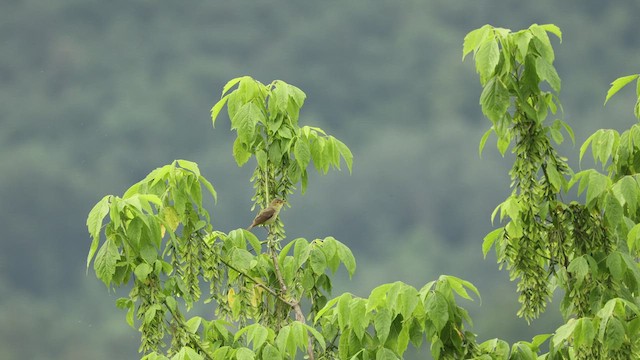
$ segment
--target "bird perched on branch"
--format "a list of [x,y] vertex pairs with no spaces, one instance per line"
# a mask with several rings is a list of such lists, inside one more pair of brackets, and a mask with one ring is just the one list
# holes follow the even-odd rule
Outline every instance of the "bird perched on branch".
[[283,199],[275,198],[268,207],[259,212],[259,213],[254,219],[251,225],[246,229],[249,230],[256,226],[263,225],[269,225],[273,223],[276,219],[281,209],[285,202]]

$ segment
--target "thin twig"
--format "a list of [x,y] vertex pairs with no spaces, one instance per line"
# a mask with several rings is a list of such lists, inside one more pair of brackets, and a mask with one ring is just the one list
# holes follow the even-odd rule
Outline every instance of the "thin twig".
[[256,285],[262,288],[275,297],[279,300],[288,305],[294,307],[295,303],[287,300],[271,288],[257,279],[243,272],[227,262],[221,259],[219,261],[231,269],[237,272],[248,279]]

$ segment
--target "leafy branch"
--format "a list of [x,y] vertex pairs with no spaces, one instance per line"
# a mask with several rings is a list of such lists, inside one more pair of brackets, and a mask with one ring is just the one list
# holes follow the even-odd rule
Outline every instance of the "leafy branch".
[[[503,156],[510,148],[515,158],[510,173],[513,191],[492,213],[503,225],[485,236],[481,250],[486,255],[492,246],[519,286],[520,315],[530,321],[544,311],[555,287],[565,290],[561,310],[566,322],[552,334],[542,334],[510,345],[499,338],[477,343],[467,311],[456,303],[459,299],[472,300],[471,293],[480,298],[478,290],[466,280],[444,275],[418,289],[401,282],[379,285],[365,298],[345,293],[329,299],[332,286],[330,276],[343,265],[351,277],[356,269],[355,258],[348,247],[331,236],[311,241],[302,238],[287,240],[281,219],[268,224],[264,241],[245,229],[238,229],[225,233],[214,229],[203,203],[203,189],[216,199],[217,193],[192,161],[179,160],[155,170],[120,196],[107,195],[88,214],[87,226],[92,239],[87,260],[87,269],[93,260],[95,273],[109,288],[132,285],[128,297],[117,299],[117,306],[127,310],[126,322],[140,331],[142,359],[295,359],[299,351],[311,359],[401,359],[410,344],[419,349],[426,340],[435,359],[627,359],[640,357],[640,273],[637,260],[640,256],[640,125],[636,124],[624,133],[603,129],[590,136],[580,148],[580,160],[590,148],[594,160],[601,163],[606,175],[592,168],[574,173],[553,146],[564,141],[564,132],[574,141],[572,128],[560,119],[546,120],[562,109],[558,95],[562,83],[553,65],[554,53],[548,34],[563,35],[555,25],[535,25],[517,32],[487,25],[469,33],[464,39],[463,58],[472,52],[483,89],[479,103],[492,125],[480,140],[480,153],[491,133],[497,136],[497,148]],[[211,111],[213,124],[225,106],[236,135],[232,152],[239,167],[255,158],[253,207],[265,208],[274,197],[286,200],[296,189],[306,192],[310,163],[322,174],[344,162],[351,173],[353,157],[346,145],[318,128],[298,125],[300,110],[306,97],[300,89],[279,80],[266,85],[246,76],[229,80]],[[631,75],[614,80],[604,102],[636,79],[638,100],[633,111],[640,120],[640,75]],[[202,298],[215,309],[215,319],[183,316]],[[562,200],[575,184],[584,202]],[[540,355],[542,345],[548,341],[549,352]]]
[[[639,311],[637,294],[640,281],[635,244],[637,235],[639,187],[636,160],[640,158],[640,129],[637,124],[622,134],[612,130],[602,129],[590,136],[580,148],[580,160],[591,145],[593,159],[609,166],[607,175],[590,168],[575,174],[552,146],[552,140],[559,144],[563,139],[561,128],[573,139],[573,131],[562,120],[556,119],[552,125],[545,125],[546,118],[561,108],[557,94],[560,89],[560,79],[553,65],[554,55],[547,32],[562,38],[560,30],[554,25],[533,25],[527,29],[516,32],[487,25],[470,33],[465,37],[463,57],[473,52],[483,90],[480,101],[484,113],[493,125],[480,141],[480,152],[491,132],[498,136],[497,147],[503,156],[510,147],[515,156],[511,174],[513,193],[493,211],[506,225],[491,232],[484,238],[483,251],[485,255],[494,245],[500,263],[506,263],[512,279],[519,279],[518,288],[522,305],[519,314],[529,320],[538,316],[544,309],[553,289],[558,285],[565,293],[561,308],[567,323],[558,329],[552,339],[548,358],[606,359],[621,359],[636,358],[640,353],[640,344],[637,340],[637,316],[630,315]],[[605,103],[624,86],[637,79],[638,74],[615,79],[605,98]],[[564,203],[562,193],[570,190],[577,183],[579,196],[586,192],[585,202]],[[634,114],[639,117],[640,82]],[[544,81],[551,90],[546,92],[541,86]]]

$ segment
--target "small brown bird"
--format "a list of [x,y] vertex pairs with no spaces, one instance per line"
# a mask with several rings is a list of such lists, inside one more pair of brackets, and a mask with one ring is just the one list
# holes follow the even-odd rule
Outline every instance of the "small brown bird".
[[246,229],[249,230],[256,226],[263,225],[269,225],[273,223],[276,219],[281,209],[285,202],[283,199],[275,198],[268,207],[259,212],[259,213],[254,219],[251,225]]

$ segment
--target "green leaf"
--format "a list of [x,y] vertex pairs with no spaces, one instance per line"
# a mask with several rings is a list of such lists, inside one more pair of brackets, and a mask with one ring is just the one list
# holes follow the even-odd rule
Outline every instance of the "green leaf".
[[354,299],[351,304],[349,313],[350,317],[349,322],[352,329],[354,333],[358,338],[358,339],[362,339],[366,330],[369,325],[369,318],[366,312],[366,300],[362,299]]
[[253,267],[254,260],[254,256],[248,251],[244,249],[238,248],[232,248],[230,258],[230,263],[237,269],[244,272],[248,270]]
[[510,97],[507,89],[499,78],[491,78],[486,84],[480,97],[480,101],[483,113],[495,125],[504,117],[507,110],[510,105]]
[[242,142],[239,136],[234,142],[233,147],[233,155],[236,162],[239,167],[243,166],[247,162],[251,156],[251,154],[248,150],[246,145]]
[[180,160],[180,159],[175,161],[180,167],[190,171],[194,173],[196,176],[200,176],[200,171],[198,166],[197,163],[191,161],[185,160]]
[[495,338],[484,342],[480,344],[480,349],[484,350],[493,354],[496,356],[495,359],[509,359],[509,352],[510,352],[508,343],[502,340]]
[[596,335],[596,331],[593,320],[590,318],[581,318],[576,321],[576,325],[573,334],[574,344],[576,348],[584,347],[588,347],[592,345]]
[[494,130],[493,125],[491,128],[484,133],[480,141],[478,149],[478,153],[480,158],[482,157],[482,152],[486,142],[489,136]]
[[245,102],[249,102],[254,99],[260,96],[260,89],[263,88],[264,90],[264,85],[263,85],[254,79],[248,76],[245,76],[240,79],[238,87],[236,92]]
[[309,264],[315,274],[320,275],[324,273],[327,266],[327,260],[323,251],[319,247],[314,247],[310,253]]
[[376,360],[395,360],[399,359],[392,350],[389,349],[384,347],[380,347],[376,352]]
[[261,169],[266,169],[267,163],[267,152],[262,149],[258,149],[255,154],[258,165]]
[[[168,309],[173,312],[178,311],[178,304],[174,297],[172,296],[167,296],[165,299],[165,303]],[[198,319],[202,320],[203,319],[197,316],[189,320],[191,321],[193,320],[194,322]],[[197,327],[193,332],[191,333],[195,333],[197,331]],[[198,322],[198,327],[200,324],[200,322]]]
[[504,228],[499,228],[494,230],[489,233],[484,237],[482,247],[483,255],[486,259],[486,256],[489,251],[495,242],[498,238],[498,237],[502,235],[504,231]]
[[269,145],[268,154],[269,161],[274,164],[280,164],[281,160],[283,156],[283,149],[281,149],[280,142],[278,141],[274,141]]
[[278,256],[278,261],[281,266],[283,265],[288,253],[295,243],[295,241],[292,241],[287,244],[284,247],[280,252]]
[[108,287],[110,284],[116,269],[116,263],[120,260],[120,255],[118,249],[113,240],[107,239],[98,251],[96,257],[94,264],[94,269],[98,278],[101,279]]
[[[399,334],[398,333],[397,344],[397,352],[401,357],[406,350],[410,341],[411,335],[410,331],[411,331],[412,326],[406,325],[403,326]],[[416,347],[419,348],[419,346]]]
[[[269,102],[270,111],[275,111],[284,113],[287,109],[287,107],[289,100],[289,89],[288,85],[284,82],[277,79],[274,83],[274,87],[271,92],[271,98]],[[275,104],[276,109],[271,109],[271,106]]]
[[539,349],[542,344],[547,341],[547,339],[551,337],[553,335],[551,334],[541,334],[534,336],[532,339],[532,344],[531,344],[536,350]]
[[377,312],[374,318],[374,325],[377,337],[382,345],[385,343],[389,334],[390,329],[392,321],[393,314],[386,308],[380,308]]
[[497,141],[497,147],[502,157],[503,155],[503,158],[508,148],[511,141],[511,137],[509,132],[503,137],[499,137]]
[[590,171],[588,179],[588,186],[586,198],[586,202],[588,206],[593,206],[595,201],[606,191],[610,183],[610,179],[606,176],[595,171]]
[[242,348],[237,349],[235,358],[238,360],[254,360],[255,358],[255,353],[251,350],[247,348],[241,347]]
[[306,98],[306,94],[300,89],[297,87],[293,85],[288,84],[289,91],[288,91],[290,96],[294,101],[296,104],[298,108],[302,107]]
[[556,70],[552,64],[548,63],[544,58],[538,57],[536,60],[536,67],[537,73],[541,81],[547,81],[553,90],[559,93],[561,86],[561,81],[559,76]]
[[399,294],[398,299],[396,303],[396,307],[395,311],[403,316],[404,319],[408,319],[412,316],[417,305],[420,299],[417,289],[411,286],[405,286]]
[[278,129],[277,134],[278,136],[287,139],[293,139],[294,137],[294,133],[292,129],[288,126],[282,126]]
[[608,269],[614,280],[618,281],[622,280],[626,271],[626,265],[618,252],[613,252],[607,256],[606,263]]
[[141,281],[145,281],[150,273],[153,272],[153,269],[149,264],[145,263],[141,263],[135,267],[134,273],[139,280]]
[[155,318],[157,313],[161,308],[159,304],[153,304],[146,309],[144,313],[144,318],[143,320],[144,324],[148,324],[152,322]]
[[[324,149],[326,153],[326,158],[328,158],[331,165],[335,168],[340,169],[340,155],[338,151],[335,143],[335,139],[333,136],[329,136]],[[327,174],[328,166],[324,173]]]
[[536,360],[537,358],[536,354],[532,351],[528,344],[524,342],[517,342],[513,345],[510,359],[525,359]]
[[303,238],[299,238],[294,241],[294,251],[293,255],[295,260],[295,267],[298,268],[307,261],[310,255],[311,251],[311,247],[307,241]]
[[140,255],[143,260],[149,264],[150,264],[154,263],[158,256],[157,252],[154,246],[152,245],[148,242],[147,242],[143,244],[142,243],[140,250]]
[[325,153],[324,149],[326,141],[323,137],[316,137],[314,141],[311,142],[311,156],[315,167],[318,172],[322,172],[329,160],[325,158]]
[[580,286],[586,277],[589,273],[589,265],[587,259],[583,256],[579,256],[581,257],[574,258],[570,263],[567,269],[568,272],[573,274],[576,278],[575,286]]
[[617,131],[613,130],[606,130],[602,129],[596,132],[600,134],[598,135],[593,143],[592,141],[592,150],[594,159],[598,160],[604,165],[608,160],[611,155],[616,152],[619,144],[619,135]]
[[563,188],[564,179],[557,169],[553,164],[549,164],[546,168],[546,173],[548,177],[549,182],[555,191],[558,192]]
[[281,328],[276,338],[276,345],[279,351],[284,354],[289,354],[293,358],[294,358],[296,346],[295,342],[291,333],[291,327],[292,326],[288,325]]
[[562,33],[560,29],[560,28],[553,24],[542,24],[544,25],[540,25],[540,27],[548,32],[552,33],[558,37],[561,42],[562,40]]
[[344,160],[350,173],[352,173],[353,155],[350,150],[344,143],[339,140],[334,138],[334,142],[338,151]]
[[460,296],[468,300],[473,300],[467,292],[465,288],[469,289],[475,293],[480,300],[480,294],[476,287],[471,283],[465,280],[450,275],[445,277],[447,281],[453,290]]
[[529,50],[529,44],[533,36],[531,32],[527,30],[523,30],[518,32],[514,34],[514,41],[516,45],[518,50],[517,57],[517,61],[521,63],[523,62]]
[[256,133],[256,126],[259,120],[263,118],[263,115],[258,106],[251,102],[242,106],[233,117],[232,122],[232,129],[237,129],[238,139],[247,144],[252,142]]
[[311,159],[310,147],[307,139],[303,137],[297,137],[294,147],[294,154],[296,162],[298,163],[301,169],[306,169]]
[[180,349],[180,350],[177,354],[172,357],[171,360],[204,360],[204,357],[201,355],[195,350],[189,347],[185,346]]
[[558,348],[570,338],[578,322],[574,319],[570,319],[568,322],[557,329],[552,339],[553,347]]
[[[557,107],[558,107],[555,102],[555,98],[553,93],[544,93],[542,97],[549,110],[555,115],[557,112]],[[563,122],[560,120],[555,120],[554,125],[555,128],[559,129],[558,122]]]
[[131,302],[128,308],[126,316],[126,321],[127,323],[130,327],[134,328],[134,322],[135,306],[133,302]]
[[618,199],[614,196],[612,192],[608,192],[605,199],[604,210],[604,216],[611,228],[615,228],[623,219],[623,208]]
[[399,281],[393,282],[387,293],[386,304],[387,302],[387,307],[394,309],[398,308],[397,307],[397,302],[400,291],[405,285],[405,284]]
[[350,277],[351,278],[355,272],[356,268],[356,261],[353,255],[351,250],[345,245],[337,240],[337,253],[340,260],[344,265],[348,272]]
[[254,324],[256,325],[254,329],[251,334],[252,335],[251,337],[253,341],[253,348],[256,350],[260,348],[266,341],[268,336],[268,329],[263,326],[259,324]]
[[324,338],[320,332],[319,332],[314,328],[304,323],[301,324],[311,333],[315,340],[319,342],[320,347],[324,349],[326,346],[326,342]]
[[492,77],[499,62],[500,58],[500,52],[497,40],[495,38],[483,42],[476,54],[476,69],[479,75],[480,75],[481,83],[484,84]]
[[187,330],[192,334],[196,334],[203,320],[202,317],[198,316],[194,316],[185,323]]
[[628,232],[627,237],[627,244],[630,251],[636,250],[636,251],[640,248],[639,244],[640,236],[640,224],[637,224]]
[[462,61],[471,51],[476,51],[479,47],[487,38],[490,34],[492,27],[489,25],[485,25],[480,28],[474,30],[470,32],[464,37],[463,48],[463,54]]
[[220,96],[223,96],[235,85],[241,80],[248,78],[250,79],[251,78],[247,76],[243,76],[241,77],[237,77],[233,79],[232,79],[225,84],[223,88],[222,95]]
[[92,241],[87,259],[87,269],[97,249],[99,243],[100,235],[100,231],[102,227],[102,223],[104,218],[109,212],[111,195],[107,195],[100,200],[92,209],[89,213],[86,223],[89,232],[91,237],[92,237]]
[[435,335],[430,339],[431,341],[431,345],[430,349],[432,357],[435,359],[441,359],[441,352],[444,348],[444,345],[442,341],[438,336],[439,335]]
[[[635,75],[631,75],[618,78],[611,83],[611,86],[607,93],[604,104],[607,105],[606,104],[610,98],[614,95],[621,89],[631,82],[639,78],[640,74],[633,74]],[[640,93],[638,96],[640,97]]]
[[570,137],[572,141],[572,144],[575,144],[575,135],[572,128],[565,122],[560,120],[556,120],[556,122],[559,122],[564,128],[567,133]]
[[222,109],[226,103],[228,99],[229,95],[225,95],[212,107],[211,112],[212,125],[215,129],[215,122],[217,117]]
[[212,196],[214,200],[214,202],[217,202],[217,193],[214,188],[212,184],[204,177],[202,176],[198,176],[198,180],[201,184],[205,186],[205,188],[209,191]]
[[629,213],[633,213],[638,205],[638,200],[640,188],[639,188],[637,183],[632,176],[624,176],[613,185],[612,190],[616,197],[622,205],[627,205]]
[[590,143],[598,136],[598,131],[587,138],[581,146],[580,148],[579,161],[580,163],[582,159],[584,154],[586,151]]
[[327,259],[331,259],[335,257],[336,257],[337,247],[337,240],[330,236],[325,238],[324,238],[321,243],[321,247]]
[[617,350],[621,348],[625,341],[625,329],[623,324],[618,318],[612,317],[607,323],[605,335],[603,341],[606,348],[610,350]]
[[[626,266],[625,266],[629,273],[630,271],[630,276],[636,284],[640,283],[640,268],[638,268],[635,258],[626,253],[619,252],[619,254]],[[634,311],[636,315],[640,316],[640,309],[634,304],[627,303],[627,300],[620,300],[623,302]]]
[[338,324],[341,329],[345,329],[349,323],[350,315],[350,311],[349,309],[352,297],[351,293],[345,293],[339,297],[337,303],[336,310],[338,318]]
[[367,311],[374,310],[386,306],[386,294],[388,290],[392,284],[387,283],[379,286],[373,289],[370,293],[367,304]]
[[433,323],[436,328],[437,332],[441,331],[449,320],[448,303],[444,296],[437,291],[429,293],[425,301],[425,309],[427,313],[428,317]]
[[266,344],[264,348],[261,353],[262,357],[262,360],[282,360],[283,358],[277,348],[270,344]]
[[554,52],[552,47],[547,33],[545,29],[539,25],[535,24],[529,28],[534,36],[534,43],[537,49],[540,54],[548,63],[552,63],[554,60]]

